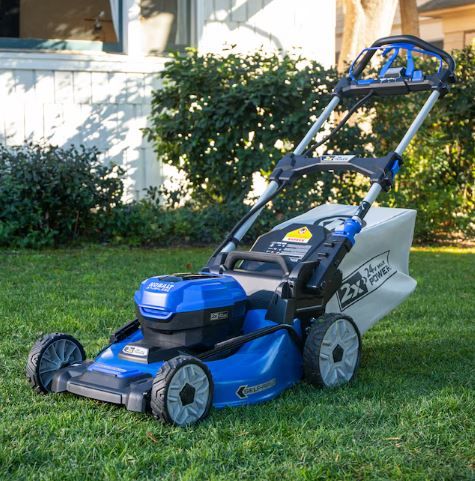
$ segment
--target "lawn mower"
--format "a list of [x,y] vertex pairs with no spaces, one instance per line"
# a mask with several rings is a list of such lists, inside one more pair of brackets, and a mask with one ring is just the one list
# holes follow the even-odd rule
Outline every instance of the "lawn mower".
[[[162,422],[179,426],[190,425],[206,417],[212,407],[242,406],[270,400],[303,379],[318,387],[334,387],[353,381],[359,367],[361,352],[361,336],[380,319],[397,306],[415,289],[416,283],[408,274],[408,261],[416,214],[414,210],[371,207],[381,191],[389,191],[403,163],[403,152],[438,99],[446,94],[455,79],[453,58],[446,52],[414,36],[400,35],[377,40],[360,54],[334,89],[331,100],[294,152],[284,156],[272,172],[267,188],[249,212],[237,223],[200,272],[154,276],[142,282],[134,296],[136,317],[112,334],[109,344],[92,360],[87,360],[81,343],[69,334],[56,333],[43,336],[30,351],[26,372],[32,386],[38,393],[63,392],[125,406],[129,411],[150,412]],[[431,93],[396,149],[383,157],[364,157],[336,154],[315,155],[315,150],[336,134],[356,110],[371,98],[427,91]],[[249,251],[237,250],[238,245],[268,202],[302,176],[322,171],[357,172],[369,178],[372,187],[358,206],[331,204],[322,205],[277,226],[257,239]],[[341,100],[350,97],[358,98],[347,113],[327,135],[317,142],[313,139]],[[432,74],[415,67],[422,56],[432,57],[435,64]],[[374,73],[367,68],[376,53],[383,59],[382,69]]]

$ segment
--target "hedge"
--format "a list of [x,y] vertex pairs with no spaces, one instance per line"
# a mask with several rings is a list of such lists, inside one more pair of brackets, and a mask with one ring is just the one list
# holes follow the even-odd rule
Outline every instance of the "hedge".
[[[315,62],[296,57],[256,53],[249,55],[201,55],[191,50],[174,54],[160,74],[164,87],[154,92],[150,127],[145,132],[162,161],[183,172],[185,180],[174,190],[149,188],[145,200],[128,204],[122,202],[124,171],[118,167],[101,165],[97,150],[31,145],[12,148],[0,147],[0,246],[37,247],[68,244],[80,241],[108,242],[141,245],[205,244],[218,242],[254,200],[248,196],[256,174],[267,178],[278,159],[296,145],[329,99],[338,75],[334,69],[325,69]],[[474,208],[474,187],[475,181],[473,120],[475,112],[475,55],[472,47],[456,53],[458,82],[449,95],[438,103],[404,156],[404,166],[393,190],[380,198],[383,205],[418,209],[416,240],[430,243],[456,235],[472,239],[475,233]],[[372,101],[322,152],[362,154],[366,151],[382,156],[395,147],[428,94]],[[278,221],[324,202],[358,203],[369,184],[357,174],[326,174],[301,179],[271,204],[260,218],[252,232],[253,236],[268,229]],[[367,115],[373,118],[371,132],[360,121]],[[343,113],[351,102],[344,102],[338,112]]]
[[[185,173],[186,188],[174,192],[162,191],[169,207],[181,202],[204,218],[210,205],[222,205],[240,212],[255,172],[268,176],[275,162],[301,139],[318,113],[328,102],[338,76],[334,69],[325,70],[318,63],[297,57],[269,55],[259,52],[246,56],[233,53],[227,56],[201,55],[194,51],[175,55],[161,75],[165,87],[153,93],[151,126],[147,131],[148,138],[154,143],[156,153],[166,163]],[[458,82],[447,97],[439,101],[404,156],[404,167],[393,191],[379,199],[382,205],[417,208],[416,240],[430,243],[462,232],[465,237],[473,237],[475,230],[473,215],[475,174],[473,165],[474,151],[473,121],[475,108],[475,56],[473,48],[469,47],[456,53]],[[366,150],[381,156],[394,149],[427,96],[425,92],[415,95],[377,100],[370,103],[352,125],[344,128],[333,143],[327,144],[326,153],[362,153]],[[369,185],[354,174],[333,175],[325,174],[300,180],[289,192],[273,203],[260,223],[261,230],[269,227],[276,217],[288,216],[324,202],[358,203]],[[371,134],[367,134],[360,121],[369,113],[373,119]],[[340,107],[343,112],[353,100]]]
[[106,166],[101,163],[98,150],[72,147],[63,149],[57,147],[28,144],[24,146],[8,148],[0,145],[0,245],[18,247],[40,247],[71,243],[85,238],[96,240],[101,239],[104,225],[111,225],[107,220],[112,216],[112,211],[121,204],[123,185],[121,178],[124,172],[116,166]]

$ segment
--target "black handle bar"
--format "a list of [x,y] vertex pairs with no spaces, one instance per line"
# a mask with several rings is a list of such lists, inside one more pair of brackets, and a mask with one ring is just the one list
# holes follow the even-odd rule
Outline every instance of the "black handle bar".
[[[441,57],[447,64],[450,77],[454,78],[454,73],[456,64],[452,56],[443,50],[413,35],[397,35],[395,36],[384,37],[375,41],[371,46],[371,48],[375,48],[396,43],[406,43],[410,44],[437,55]],[[359,77],[375,53],[375,50],[367,50],[353,70],[354,77]]]
[[226,269],[233,270],[236,263],[240,260],[245,260],[262,262],[269,263],[274,263],[279,265],[285,275],[289,275],[289,268],[285,260],[282,256],[277,254],[267,253],[255,251],[231,251],[227,256],[224,265]]

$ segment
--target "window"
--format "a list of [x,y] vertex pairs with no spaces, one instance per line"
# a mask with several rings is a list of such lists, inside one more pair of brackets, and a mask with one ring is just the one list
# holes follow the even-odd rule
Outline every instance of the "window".
[[143,35],[145,54],[153,55],[160,54],[172,50],[181,50],[191,44],[191,0],[141,0],[140,4],[141,10],[141,23]]
[[[126,29],[129,21],[125,12],[125,23],[123,17],[124,0],[0,0],[0,48],[38,49],[75,51],[80,50],[115,52],[123,51],[122,40],[122,24]],[[174,50],[181,50],[191,44],[192,31],[191,14],[194,0],[135,0],[134,7],[140,8],[140,18],[132,21],[140,22],[143,50],[145,55],[159,55]]]
[[430,40],[429,43],[430,43],[436,47],[442,49],[444,48],[444,43],[443,39],[441,40]]
[[0,48],[14,48],[68,50],[88,50],[121,51],[121,20],[122,0],[0,0]]

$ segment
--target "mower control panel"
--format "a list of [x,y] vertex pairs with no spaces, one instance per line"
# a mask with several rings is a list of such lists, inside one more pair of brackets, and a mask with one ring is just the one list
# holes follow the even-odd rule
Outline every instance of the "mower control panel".
[[[312,255],[324,241],[326,237],[326,229],[317,225],[313,225],[294,223],[280,229],[273,230],[259,237],[250,250],[272,254],[277,254],[285,257],[290,266],[292,266],[299,262],[307,261],[311,259]],[[260,270],[258,264],[253,261],[247,261],[246,265],[242,266],[247,270]],[[259,266],[262,268],[266,266]]]

